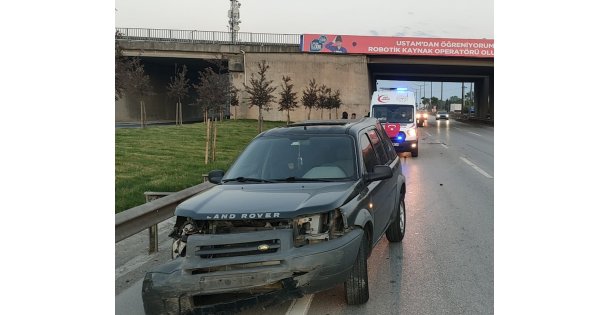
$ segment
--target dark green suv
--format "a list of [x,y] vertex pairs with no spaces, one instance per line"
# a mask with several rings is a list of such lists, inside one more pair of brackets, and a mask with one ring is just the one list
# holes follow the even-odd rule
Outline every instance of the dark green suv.
[[339,283],[344,283],[347,304],[361,304],[368,300],[367,258],[384,234],[392,242],[401,242],[405,232],[405,180],[401,170],[400,160],[383,128],[375,118],[364,118],[359,120],[321,121],[308,121],[270,130],[260,134],[249,144],[227,172],[215,171],[209,173],[209,178],[216,186],[184,202],[177,207],[173,250],[174,260],[147,273],[144,279],[142,295],[146,314],[215,313],[241,309],[251,304],[276,302],[331,288]]

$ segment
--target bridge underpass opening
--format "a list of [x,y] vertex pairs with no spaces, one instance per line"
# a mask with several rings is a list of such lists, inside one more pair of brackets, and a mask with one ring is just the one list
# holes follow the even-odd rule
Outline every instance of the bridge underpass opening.
[[439,82],[433,81],[429,82],[423,81],[376,80],[376,91],[409,91],[415,93],[416,105],[417,109],[431,112],[442,111],[453,111],[457,114],[461,114],[469,116],[475,116],[478,111],[478,102],[476,99],[477,89],[473,81],[465,82]]
[[386,88],[393,88],[402,87],[416,93],[416,99],[420,103],[422,97],[430,98],[435,96],[438,100],[436,109],[444,109],[449,111],[446,100],[450,103],[462,102],[462,110],[469,109],[465,116],[493,120],[493,59],[452,58],[429,58],[368,56],[368,69],[370,81],[370,91],[376,91],[379,87]]
[[[209,67],[217,71],[217,59],[174,58],[170,57],[138,57],[143,65],[145,73],[149,75],[152,88],[153,94],[145,98],[147,121],[175,121],[176,113],[176,100],[169,97],[167,88],[171,78],[176,76],[179,70],[180,72],[183,64],[187,67],[187,76],[189,87],[187,96],[182,101],[183,122],[196,122],[203,121],[203,109],[194,103],[197,98],[197,94],[192,85],[200,82],[198,73]],[[116,102],[115,115],[116,122],[126,122],[139,121],[140,117],[139,97],[128,94]],[[228,63],[227,59],[222,59],[222,67],[228,70]],[[228,108],[225,113],[231,113]]]

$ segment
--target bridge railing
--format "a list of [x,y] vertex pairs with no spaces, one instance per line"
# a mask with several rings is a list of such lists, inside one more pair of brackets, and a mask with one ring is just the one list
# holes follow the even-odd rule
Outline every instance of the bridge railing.
[[158,251],[158,245],[157,224],[166,220],[174,216],[174,212],[178,204],[194,196],[211,188],[216,185],[209,182],[202,183],[174,193],[156,193],[157,197],[161,197],[119,213],[115,214],[115,244],[146,229],[149,229],[150,243],[149,253]]
[[[232,32],[207,31],[187,30],[159,29],[131,28],[116,28],[119,38],[130,40],[144,40],[174,42],[201,43],[212,43],[233,44]],[[235,32],[234,44],[248,44],[271,45],[300,45],[301,34],[283,34]]]

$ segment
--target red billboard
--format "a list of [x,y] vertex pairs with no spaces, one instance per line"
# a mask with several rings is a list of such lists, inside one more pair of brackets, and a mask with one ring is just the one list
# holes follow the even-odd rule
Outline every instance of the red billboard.
[[465,39],[443,38],[399,37],[389,37],[367,36],[322,34],[303,34],[301,40],[300,47],[302,52],[324,53],[380,55],[434,56],[459,57],[494,58],[494,39]]

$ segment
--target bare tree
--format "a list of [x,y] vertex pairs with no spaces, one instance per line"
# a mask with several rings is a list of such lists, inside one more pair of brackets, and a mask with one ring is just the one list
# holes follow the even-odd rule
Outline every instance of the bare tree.
[[297,100],[297,95],[296,97],[297,92],[293,92],[293,84],[289,83],[292,79],[288,76],[283,76],[282,79],[283,82],[281,86],[282,90],[280,93],[279,107],[278,111],[287,111],[287,124],[290,124],[290,111],[295,109],[299,106]]
[[176,125],[182,125],[183,121],[182,108],[182,99],[187,95],[189,88],[189,79],[186,78],[187,68],[184,64],[181,70],[176,75],[171,77],[170,82],[168,85],[168,93],[170,97],[177,100],[176,105]]
[[237,118],[237,111],[239,103],[238,93],[240,90],[235,87],[235,86],[231,84],[230,89],[230,105],[235,108],[234,120],[235,119]]
[[250,78],[250,87],[244,83],[245,92],[249,94],[249,107],[258,106],[258,133],[262,131],[263,117],[262,110],[270,111],[270,103],[274,101],[276,97],[272,94],[277,88],[270,85],[274,82],[266,78],[266,73],[270,67],[264,59],[261,63],[258,63],[258,73],[259,79],[256,79],[254,75]]
[[196,103],[201,106],[204,112],[204,119],[207,123],[210,113],[221,113],[222,109],[229,101],[229,89],[230,83],[228,74],[222,74],[213,70],[211,67],[207,67],[203,71],[199,71],[199,84],[193,84],[193,87],[197,93],[197,98]]
[[304,107],[308,109],[308,114],[307,119],[310,120],[311,112],[312,108],[316,107],[318,103],[318,97],[319,89],[316,83],[315,79],[311,79],[309,82],[308,86],[306,88],[303,92],[302,98],[301,100]]
[[140,105],[140,111],[141,127],[144,128],[147,124],[145,101],[145,97],[153,93],[149,75],[145,73],[144,67],[139,58],[133,58],[127,62],[126,71],[126,81],[127,91],[130,92],[138,97]]

